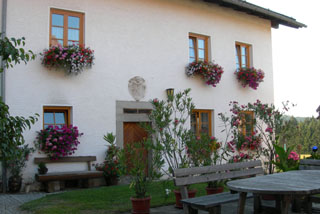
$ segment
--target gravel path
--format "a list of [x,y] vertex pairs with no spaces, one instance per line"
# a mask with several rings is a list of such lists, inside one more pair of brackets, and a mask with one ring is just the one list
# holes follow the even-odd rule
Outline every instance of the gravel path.
[[0,214],[15,214],[22,213],[19,208],[19,206],[26,202],[34,200],[45,196],[46,194],[47,193],[35,192],[31,192],[33,193],[23,194],[0,194]]

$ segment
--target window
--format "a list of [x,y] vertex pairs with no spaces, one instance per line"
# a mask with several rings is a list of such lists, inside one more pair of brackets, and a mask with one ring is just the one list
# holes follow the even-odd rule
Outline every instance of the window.
[[253,134],[254,128],[254,112],[250,111],[243,111],[240,113],[241,123],[242,121],[241,130],[243,135],[246,136],[251,136]]
[[193,34],[189,34],[189,62],[200,61],[208,61],[208,37],[206,36],[197,35]]
[[69,107],[44,107],[43,110],[43,128],[46,128],[51,125],[52,126],[57,126],[61,127],[65,125],[69,126],[70,124],[70,114],[71,108]]
[[62,10],[55,9],[51,9],[50,18],[50,46],[55,45],[61,44],[63,46],[74,45],[72,44],[79,45],[83,45],[83,41],[84,15],[83,13],[80,13]]
[[249,67],[251,66],[250,59],[250,52],[251,46],[247,44],[239,43],[237,41],[236,46],[236,67],[237,69],[242,68]]
[[210,136],[212,136],[211,129],[212,125],[211,118],[211,110],[193,110],[191,116],[191,129],[195,134],[199,136],[201,134],[207,134]]

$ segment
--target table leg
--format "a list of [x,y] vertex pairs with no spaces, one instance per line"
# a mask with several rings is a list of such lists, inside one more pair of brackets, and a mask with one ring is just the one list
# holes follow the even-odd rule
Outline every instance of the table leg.
[[238,209],[238,214],[244,214],[245,205],[247,193],[245,192],[240,192],[239,194]]
[[253,194],[254,200],[254,214],[257,214],[261,212],[261,199],[260,195],[256,194]]
[[288,214],[289,207],[291,200],[291,196],[289,195],[284,195],[282,196],[281,207],[281,214]]

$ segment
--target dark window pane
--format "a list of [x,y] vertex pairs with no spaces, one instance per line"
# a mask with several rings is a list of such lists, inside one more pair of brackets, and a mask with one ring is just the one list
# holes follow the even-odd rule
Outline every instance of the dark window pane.
[[207,124],[202,124],[201,127],[201,133],[208,134],[209,134],[209,125]]
[[208,113],[201,113],[201,118],[202,122],[208,123],[209,121]]
[[44,124],[54,124],[54,113],[50,112],[45,112],[44,115]]
[[151,112],[151,110],[149,109],[139,109],[139,113],[142,114],[150,114]]
[[122,110],[124,111],[122,112],[131,114],[133,113],[136,114],[137,113],[137,109],[126,109],[128,108]]
[[79,28],[80,24],[80,18],[78,17],[69,16],[68,19],[68,27],[71,28]]
[[56,114],[55,112],[55,120],[56,124],[66,124],[65,117],[65,113],[61,112],[57,112]]
[[63,17],[65,16],[58,14],[52,14],[52,25],[57,26],[63,26]]

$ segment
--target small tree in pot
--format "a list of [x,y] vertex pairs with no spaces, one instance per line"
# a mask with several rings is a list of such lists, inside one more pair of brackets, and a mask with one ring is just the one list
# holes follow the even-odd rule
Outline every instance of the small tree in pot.
[[[149,117],[152,125],[149,125],[147,129],[150,137],[154,140],[153,150],[160,153],[166,163],[167,167],[162,168],[163,172],[171,179],[174,177],[173,170],[179,168],[185,168],[190,166],[191,162],[186,150],[187,146],[186,144],[194,134],[193,134],[188,126],[189,121],[194,105],[190,96],[189,96],[191,89],[187,89],[174,95],[169,95],[167,101],[161,101],[157,99],[153,99],[151,102],[153,109]],[[180,201],[181,196],[179,191],[175,191],[176,199],[176,208],[182,208]],[[194,197],[196,191],[191,191],[188,197]]]
[[160,172],[163,162],[159,152],[155,151],[149,156],[148,161],[144,155],[143,155],[145,150],[151,153],[151,147],[152,143],[153,142],[150,140],[128,144],[119,152],[119,159],[120,169],[121,175],[126,176],[130,176],[131,180],[130,188],[134,189],[135,196],[130,198],[132,203],[132,213],[136,214],[141,213],[145,214],[149,213],[151,196],[147,195],[149,184],[155,179],[159,179],[162,175]]

